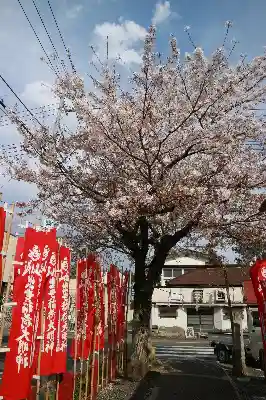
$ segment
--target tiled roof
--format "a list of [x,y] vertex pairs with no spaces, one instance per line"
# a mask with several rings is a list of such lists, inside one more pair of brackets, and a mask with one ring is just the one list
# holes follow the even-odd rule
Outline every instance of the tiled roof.
[[[168,285],[177,287],[182,286],[220,286],[225,286],[225,282],[224,275],[222,268],[218,267],[214,268],[207,267],[203,268],[201,267],[186,273],[185,274],[173,279],[168,282]],[[242,286],[243,282],[250,279],[249,274],[249,267],[229,266],[231,267],[227,267],[227,272],[228,276],[229,284],[233,286]]]

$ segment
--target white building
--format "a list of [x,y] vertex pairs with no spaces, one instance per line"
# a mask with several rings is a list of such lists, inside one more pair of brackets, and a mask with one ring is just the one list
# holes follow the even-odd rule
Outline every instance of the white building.
[[[195,332],[228,331],[231,327],[230,322],[227,297],[223,272],[221,268],[207,266],[204,258],[180,257],[173,260],[166,261],[162,274],[161,283],[160,287],[155,288],[152,299],[152,311],[151,322],[152,326],[163,327],[179,327],[186,331],[188,327],[193,327]],[[242,268],[235,266],[228,266],[228,276],[230,287],[230,298],[232,303],[234,316],[242,315],[242,328],[247,329],[247,322],[246,303],[243,282],[249,280],[249,268]]]

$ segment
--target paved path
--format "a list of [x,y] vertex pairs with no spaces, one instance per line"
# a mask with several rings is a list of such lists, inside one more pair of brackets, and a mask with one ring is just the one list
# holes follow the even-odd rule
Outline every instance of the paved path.
[[228,376],[216,361],[202,361],[198,360],[182,360],[170,362],[174,370],[167,373],[154,373],[148,378],[145,387],[145,383],[140,386],[133,395],[130,400],[139,400],[143,399],[150,400],[240,400],[241,398],[236,388]]

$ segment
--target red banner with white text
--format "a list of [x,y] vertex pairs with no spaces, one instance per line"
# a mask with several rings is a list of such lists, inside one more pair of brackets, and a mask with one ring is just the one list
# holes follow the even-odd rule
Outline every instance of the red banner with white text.
[[[58,243],[55,242],[50,250],[45,269],[46,271],[43,300],[43,326],[39,325],[39,333],[43,335],[41,354],[40,375],[45,376],[52,375],[56,343],[56,331],[58,323],[58,317],[56,307],[57,307],[56,296],[56,281],[58,257]],[[36,353],[38,358],[39,348]]]
[[10,350],[6,355],[0,393],[4,398],[15,400],[20,400],[27,397],[31,388],[31,380],[36,367],[35,363],[36,359],[36,338],[40,321],[40,314],[46,271],[44,267],[48,257],[51,248],[53,248],[56,241],[56,231],[52,230],[49,232],[37,232],[31,228],[27,228],[25,235],[24,252],[23,256],[24,266],[22,273],[17,279],[14,296],[17,303],[13,310],[12,323],[9,339],[8,346]]
[[266,260],[257,260],[254,265],[250,269],[250,275],[257,300],[260,321],[262,334],[262,339],[264,347],[264,351],[266,352]]
[[70,249],[65,247],[61,246],[59,252],[59,266],[57,276],[56,296],[57,308],[56,306],[57,317],[58,325],[57,323],[56,341],[56,345],[54,357],[53,368],[53,373],[61,373],[66,372],[67,354],[67,339],[68,321],[69,299],[69,290],[70,270],[71,256]]

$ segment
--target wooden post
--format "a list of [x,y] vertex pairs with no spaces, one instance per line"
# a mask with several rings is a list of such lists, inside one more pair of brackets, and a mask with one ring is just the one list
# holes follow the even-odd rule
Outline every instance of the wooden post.
[[40,383],[41,375],[40,377],[41,367],[41,356],[43,344],[44,326],[45,317],[44,312],[44,302],[42,302],[41,313],[41,328],[39,340],[40,340],[40,344],[38,357],[37,370],[37,383],[36,396],[36,400],[39,400],[40,398]]
[[76,381],[77,363],[77,329],[78,315],[79,311],[77,308],[79,292],[78,287],[78,263],[77,261],[76,272],[76,281],[77,279],[76,286],[76,295],[75,314],[75,335],[74,339],[75,341],[74,360],[74,369],[73,373],[74,373],[73,392],[73,400],[75,400]]

